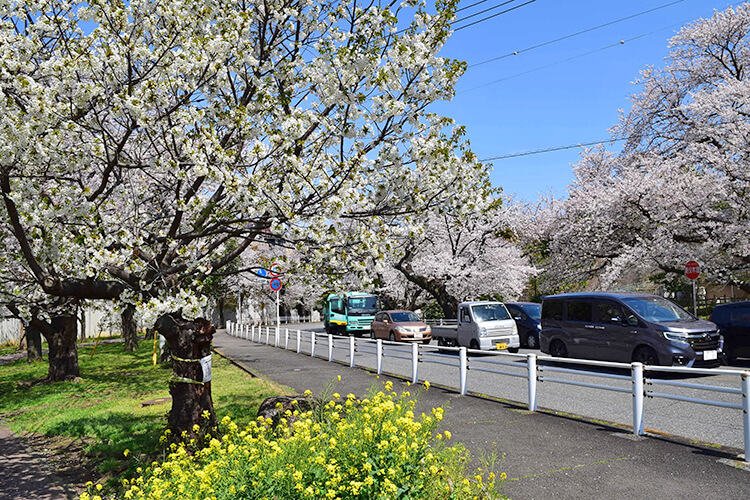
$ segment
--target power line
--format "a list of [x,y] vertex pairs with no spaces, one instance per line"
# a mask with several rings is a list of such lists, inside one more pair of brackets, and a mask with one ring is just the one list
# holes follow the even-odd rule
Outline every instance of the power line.
[[[524,3],[494,14],[453,30],[454,32],[480,23],[493,18],[512,11],[536,1],[537,0],[530,0]],[[507,0],[502,3],[466,17],[458,20],[451,24],[458,23],[471,18],[475,16],[495,9],[511,3],[517,0]],[[463,8],[456,10],[456,12],[467,9],[485,2],[489,0],[482,0]],[[397,35],[401,34],[409,30],[411,28],[404,28],[394,33]]]
[[[501,15],[512,11],[527,5],[536,1],[537,0],[530,0],[522,4],[518,5],[484,18],[478,20],[471,23],[454,29],[453,31],[456,32],[461,30],[488,20]],[[463,19],[469,19],[468,18]]]
[[678,0],[628,16],[618,19],[586,29],[561,37],[551,40],[529,47],[503,55],[469,65],[468,68],[479,66],[491,62],[515,55],[545,46],[578,36],[583,34],[627,20],[671,6],[686,1],[684,0]]
[[[501,3],[488,8],[473,14],[471,14],[463,18],[456,20],[453,24],[459,23],[471,18],[472,18],[485,13],[496,9],[511,3],[515,2],[517,0],[506,0]],[[466,8],[471,7],[476,5],[479,3],[476,3]]]
[[623,141],[629,138],[620,138],[618,139],[610,139],[585,143],[580,143],[537,150],[504,155],[481,159],[478,161],[483,162],[487,162],[518,157],[534,155],[538,154],[582,147]]
[[457,94],[465,93],[521,76],[544,69],[595,53],[618,46],[624,45],[624,44],[659,32],[676,26],[680,26],[690,21],[690,20],[672,24],[647,33],[645,33],[614,43],[583,53],[574,56],[541,66],[519,73],[512,75],[461,91],[457,92]]

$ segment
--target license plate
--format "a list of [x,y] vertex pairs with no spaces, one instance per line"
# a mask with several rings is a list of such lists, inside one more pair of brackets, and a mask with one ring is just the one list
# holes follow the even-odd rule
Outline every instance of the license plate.
[[503,350],[507,349],[507,344],[505,343],[496,343],[496,349],[499,350]]
[[717,358],[717,351],[713,350],[709,350],[711,351],[704,351],[703,354],[703,359],[707,361],[708,360],[716,360]]
[[423,338],[423,334],[421,333],[417,333],[413,336],[418,339],[419,339]]

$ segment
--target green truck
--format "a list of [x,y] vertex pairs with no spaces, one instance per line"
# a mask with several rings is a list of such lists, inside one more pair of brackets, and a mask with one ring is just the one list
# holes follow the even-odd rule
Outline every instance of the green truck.
[[347,292],[340,294],[332,294],[327,297],[324,312],[324,326],[327,333],[345,335],[370,334],[371,324],[378,309],[379,304],[378,295],[362,292]]

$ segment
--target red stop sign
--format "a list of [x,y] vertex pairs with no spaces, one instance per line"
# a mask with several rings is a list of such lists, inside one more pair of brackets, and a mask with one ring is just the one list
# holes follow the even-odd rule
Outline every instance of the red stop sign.
[[692,261],[687,262],[685,266],[685,274],[688,279],[694,280],[698,278],[701,271],[700,266],[697,261]]

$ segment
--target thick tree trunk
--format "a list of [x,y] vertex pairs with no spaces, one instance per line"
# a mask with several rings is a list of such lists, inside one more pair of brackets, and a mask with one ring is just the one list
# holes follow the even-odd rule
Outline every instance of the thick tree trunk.
[[127,304],[121,312],[122,334],[124,341],[126,352],[133,352],[136,350],[138,341],[136,324],[134,319],[135,309],[135,305]]
[[395,268],[401,272],[407,280],[415,284],[434,298],[442,309],[445,318],[456,318],[459,300],[448,293],[446,283],[440,279],[424,277],[416,274],[411,266],[410,261],[412,254],[408,252],[400,261],[396,263]]
[[[156,322],[156,330],[165,337],[172,356],[173,377],[170,381],[170,393],[172,397],[172,407],[168,416],[168,422],[174,436],[179,437],[188,442],[194,438],[198,444],[204,435],[217,427],[217,421],[211,397],[210,364],[211,344],[215,328],[208,320],[201,318],[194,321],[189,321],[182,318],[180,313],[162,315]],[[199,431],[195,431],[197,424]]]
[[35,327],[29,324],[26,328],[27,358],[28,361],[35,361],[42,360],[42,336],[40,331]]
[[77,347],[76,341],[77,337],[77,318],[73,315],[68,316],[58,316],[53,318],[51,324],[51,331],[45,337],[49,345],[49,361],[48,380],[54,382],[70,380],[80,376]]

